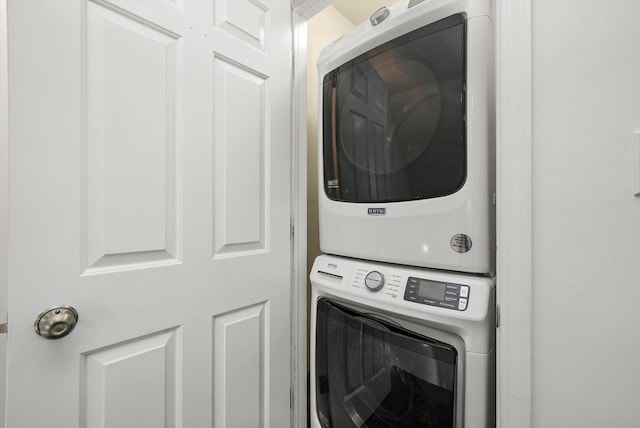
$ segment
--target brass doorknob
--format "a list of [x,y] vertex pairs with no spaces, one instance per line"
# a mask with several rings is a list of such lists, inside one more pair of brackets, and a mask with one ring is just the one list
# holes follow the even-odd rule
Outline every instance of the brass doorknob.
[[74,330],[78,320],[78,312],[72,306],[60,306],[47,309],[38,316],[34,324],[34,329],[37,334],[47,339],[59,339],[65,337]]

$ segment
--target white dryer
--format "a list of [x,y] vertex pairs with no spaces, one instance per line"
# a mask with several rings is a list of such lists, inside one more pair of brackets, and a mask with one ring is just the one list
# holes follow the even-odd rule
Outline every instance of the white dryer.
[[319,214],[320,248],[325,253],[391,263],[473,273],[489,274],[495,267],[495,134],[493,75],[493,0],[402,0],[388,10],[383,9],[373,17],[324,49],[318,60],[319,86]]
[[369,428],[386,427],[489,428],[495,426],[495,309],[495,289],[493,279],[482,277],[364,261],[332,256],[321,256],[316,259],[311,274],[312,294],[311,345],[311,428]]

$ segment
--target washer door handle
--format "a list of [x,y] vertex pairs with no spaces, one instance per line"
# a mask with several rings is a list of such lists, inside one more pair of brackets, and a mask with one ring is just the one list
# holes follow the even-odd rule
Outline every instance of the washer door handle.
[[374,314],[367,314],[367,316],[355,316],[354,319],[355,319],[361,323],[370,327],[389,332],[390,331],[392,331],[388,327],[381,322],[375,319],[370,317],[370,316]]

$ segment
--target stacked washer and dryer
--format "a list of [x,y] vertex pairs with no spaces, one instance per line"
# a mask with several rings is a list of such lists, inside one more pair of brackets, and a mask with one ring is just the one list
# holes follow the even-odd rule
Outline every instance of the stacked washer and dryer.
[[378,10],[368,21],[325,48],[318,62],[320,85],[319,174],[320,246],[324,254],[317,258],[312,269],[310,420],[312,428],[390,427],[485,428],[495,427],[495,134],[493,52],[493,5],[491,0],[403,0],[392,7]]

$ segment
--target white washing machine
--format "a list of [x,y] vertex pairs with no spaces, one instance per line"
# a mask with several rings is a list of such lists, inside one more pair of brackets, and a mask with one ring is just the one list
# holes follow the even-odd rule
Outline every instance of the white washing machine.
[[407,428],[462,428],[489,428],[495,426],[495,293],[494,280],[490,278],[357,260],[333,256],[321,256],[316,259],[310,276],[312,285],[310,416],[312,428],[376,428],[380,427]]

